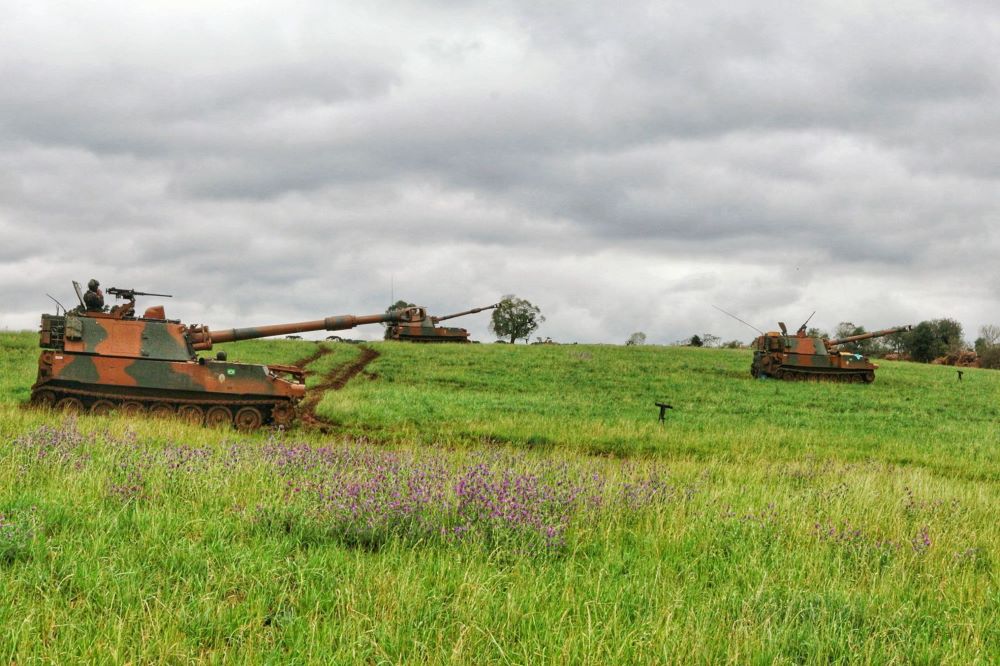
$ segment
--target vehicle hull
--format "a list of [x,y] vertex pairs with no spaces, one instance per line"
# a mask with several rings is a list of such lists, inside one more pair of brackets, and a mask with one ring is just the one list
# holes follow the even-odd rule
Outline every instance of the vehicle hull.
[[754,354],[750,372],[754,378],[767,377],[789,381],[808,380],[865,383],[872,383],[875,379],[875,372],[878,366],[872,363],[863,355],[830,349],[823,339],[801,335],[788,336],[777,333],[769,333],[756,339],[753,346]]
[[[105,413],[126,408],[131,413],[149,412],[162,415],[172,412],[188,415],[187,420],[198,421],[199,410],[203,419],[212,407],[228,409],[230,423],[255,427],[268,424],[287,425],[294,417],[294,405],[304,397],[305,387],[293,369],[210,360],[171,361],[99,356],[45,350],[40,357],[38,379],[32,388],[32,401],[37,404]],[[226,421],[222,409],[215,409],[210,423],[220,425]],[[255,410],[256,414],[245,411],[241,424],[237,417],[241,410]]]
[[469,333],[465,328],[413,325],[399,325],[390,327],[387,338],[391,340],[425,343],[469,343]]

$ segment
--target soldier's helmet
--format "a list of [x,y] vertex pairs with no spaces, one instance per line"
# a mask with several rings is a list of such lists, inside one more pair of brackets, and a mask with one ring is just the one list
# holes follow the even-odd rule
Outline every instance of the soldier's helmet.
[[99,288],[99,284],[98,280],[94,279],[90,279],[88,283],[88,287],[91,291],[95,291]]

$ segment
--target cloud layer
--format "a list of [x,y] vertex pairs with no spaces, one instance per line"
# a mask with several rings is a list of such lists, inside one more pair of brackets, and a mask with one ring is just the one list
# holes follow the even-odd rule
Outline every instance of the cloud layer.
[[[972,338],[979,325],[1000,320],[1000,14],[991,3],[914,2],[884,8],[862,3],[670,3],[343,3],[139,3],[31,3],[8,6],[0,30],[0,235],[0,327],[33,329],[50,293],[68,301],[70,279],[176,293],[170,314],[220,327],[383,310],[394,294],[444,313],[493,302],[512,292],[539,304],[549,320],[538,333],[562,340],[622,342],[634,330],[646,331],[651,342],[667,342],[702,332],[745,339],[753,334],[708,306],[714,302],[763,328],[818,312],[814,322],[829,329],[843,319],[878,327],[944,316],[959,318]],[[461,323],[487,340],[485,315]]]

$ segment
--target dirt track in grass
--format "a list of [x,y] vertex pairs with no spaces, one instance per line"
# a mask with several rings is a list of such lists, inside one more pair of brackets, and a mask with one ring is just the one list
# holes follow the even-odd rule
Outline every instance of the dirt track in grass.
[[[316,428],[325,433],[335,426],[332,422],[316,413],[316,408],[327,391],[331,390],[335,391],[341,389],[353,378],[364,371],[367,366],[380,355],[377,351],[369,347],[360,346],[360,353],[356,359],[339,365],[331,369],[324,375],[319,383],[309,389],[305,398],[299,406],[300,417],[302,424]],[[293,364],[312,374],[306,367],[331,352],[327,346],[321,346],[313,353]]]

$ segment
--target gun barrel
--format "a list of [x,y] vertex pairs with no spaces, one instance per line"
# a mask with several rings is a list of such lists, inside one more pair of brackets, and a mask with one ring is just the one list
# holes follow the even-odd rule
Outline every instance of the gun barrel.
[[432,317],[432,319],[435,323],[446,320],[470,314],[473,314],[498,307],[499,303],[455,313],[443,316]]
[[107,289],[107,293],[123,299],[130,300],[137,296],[173,297],[171,296],[173,295],[160,293],[144,292],[126,288],[111,287]]
[[843,344],[864,340],[877,337],[881,337],[911,330],[913,325],[906,325],[887,329],[861,334],[827,341],[827,346],[837,346]]
[[358,316],[350,315],[333,316],[318,320],[212,331],[202,327],[195,327],[190,330],[192,345],[195,350],[203,350],[212,349],[212,344],[262,338],[319,330],[332,331],[349,329],[361,325],[388,322],[409,321],[419,317],[418,321],[423,318],[422,308],[409,308],[382,314]]

